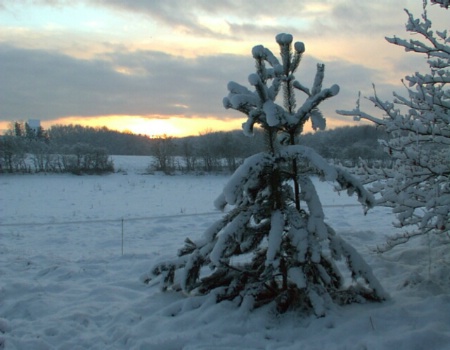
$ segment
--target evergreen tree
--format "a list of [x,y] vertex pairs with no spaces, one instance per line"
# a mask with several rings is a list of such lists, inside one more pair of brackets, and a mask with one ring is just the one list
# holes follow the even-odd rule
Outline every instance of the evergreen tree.
[[17,137],[22,137],[24,134],[24,128],[23,124],[18,122],[14,122],[14,135]]
[[36,130],[29,125],[29,123],[25,123],[25,127],[24,125],[25,131],[25,136],[28,140],[32,140],[36,139]]
[[[407,31],[418,35],[413,39],[386,38],[389,43],[403,47],[406,51],[424,54],[428,57],[430,72],[423,74],[418,72],[405,78],[407,85],[407,97],[394,93],[394,102],[380,100],[376,94],[368,99],[385,114],[382,118],[366,113],[361,109],[359,100],[356,108],[351,111],[337,111],[341,114],[353,116],[357,119],[367,119],[384,128],[391,138],[381,141],[386,151],[393,159],[394,168],[381,170],[366,168],[364,182],[373,184],[369,189],[380,196],[377,204],[393,208],[398,220],[395,225],[407,230],[390,238],[385,246],[380,250],[386,250],[413,237],[429,233],[450,233],[450,62],[450,37],[447,31],[432,31],[432,22],[428,17],[426,9],[427,2],[424,0],[424,12],[421,20],[416,18],[408,11]],[[431,1],[444,8],[448,8],[448,1]],[[424,41],[417,40],[417,36],[422,37]]]
[[[305,124],[310,119],[315,130],[325,128],[325,119],[317,107],[324,100],[337,94],[339,90],[337,84],[323,90],[324,64],[319,64],[312,89],[308,89],[295,79],[294,75],[305,49],[303,43],[296,42],[292,50],[292,35],[279,33],[276,38],[281,50],[281,62],[268,49],[257,45],[252,51],[256,64],[256,73],[248,76],[254,91],[234,82],[228,84],[229,95],[224,100],[224,106],[244,113],[249,118],[243,125],[244,133],[251,136],[255,124],[260,125],[265,133],[267,150],[249,157],[235,172],[215,203],[218,208],[232,206],[231,211],[213,225],[197,240],[186,239],[186,243],[175,259],[157,264],[145,278],[147,282],[154,278],[161,280],[163,289],[171,288],[194,294],[212,294],[216,301],[233,300],[249,309],[274,302],[279,313],[294,308],[322,316],[332,302],[343,304],[367,299],[381,301],[387,296],[361,256],[324,221],[324,213],[310,175],[310,169],[324,179],[336,182],[351,193],[355,192],[366,209],[372,206],[373,199],[355,179],[341,169],[330,165],[312,149],[296,144]],[[352,283],[347,284],[336,261],[345,260]],[[305,102],[297,109],[295,94],[297,90],[306,95]],[[283,90],[283,107],[276,103],[276,96]]]

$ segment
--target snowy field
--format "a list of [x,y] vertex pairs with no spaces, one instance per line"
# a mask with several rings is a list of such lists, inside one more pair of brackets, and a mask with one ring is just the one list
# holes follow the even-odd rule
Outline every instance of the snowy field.
[[186,237],[197,238],[213,222],[221,217],[212,204],[227,180],[227,176],[184,176],[144,175],[145,170],[151,160],[147,157],[114,157],[115,166],[128,172],[101,176],[48,175],[0,175],[0,349],[261,349],[369,349],[411,350],[416,349],[450,349],[450,243],[430,237],[416,240],[382,255],[374,254],[373,249],[395,231],[390,224],[394,219],[389,210],[376,207],[365,216],[356,199],[331,192],[330,184],[317,182],[328,223],[363,255],[391,298],[383,303],[334,307],[325,318],[305,317],[292,312],[277,317],[268,306],[248,314],[228,303],[201,306],[198,299],[186,298],[176,293],[161,293],[157,287],[141,283],[140,278],[158,258],[174,256]]

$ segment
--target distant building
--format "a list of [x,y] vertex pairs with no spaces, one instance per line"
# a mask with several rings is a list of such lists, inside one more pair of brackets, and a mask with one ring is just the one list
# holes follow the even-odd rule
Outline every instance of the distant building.
[[30,128],[37,132],[38,130],[41,126],[40,120],[38,119],[29,119],[27,123]]

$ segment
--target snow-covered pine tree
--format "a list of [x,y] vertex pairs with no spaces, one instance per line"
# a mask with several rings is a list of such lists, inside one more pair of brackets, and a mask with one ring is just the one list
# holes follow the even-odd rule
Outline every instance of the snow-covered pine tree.
[[[216,301],[232,300],[251,309],[274,301],[279,313],[294,308],[322,316],[332,302],[343,304],[365,300],[381,301],[387,296],[363,258],[325,222],[322,206],[310,176],[312,172],[329,181],[335,181],[351,193],[357,193],[360,201],[366,209],[372,206],[373,199],[357,180],[339,168],[330,165],[312,149],[296,144],[306,122],[311,119],[314,129],[325,127],[325,119],[317,108],[322,101],[337,94],[339,90],[337,84],[323,90],[324,65],[319,63],[312,89],[305,88],[293,75],[305,50],[304,43],[296,42],[292,50],[292,35],[280,34],[275,38],[281,49],[281,62],[264,46],[254,46],[252,53],[256,63],[256,72],[248,77],[254,91],[234,82],[228,84],[229,95],[224,100],[224,106],[244,113],[248,118],[243,127],[245,133],[251,135],[255,124],[260,125],[266,134],[267,151],[251,156],[237,169],[215,203],[219,209],[229,205],[233,208],[220,220],[207,229],[202,238],[195,241],[188,239],[175,259],[157,264],[144,278],[147,282],[159,277],[163,288],[181,289],[190,294],[212,294]],[[296,107],[296,91],[302,92],[307,97],[300,107]],[[283,107],[275,102],[279,90],[283,91]],[[345,281],[340,267],[345,269],[353,281]],[[338,267],[337,260],[346,261]]]
[[[367,168],[362,182],[370,185],[371,192],[381,195],[377,204],[393,208],[398,220],[394,225],[406,230],[390,238],[380,250],[385,251],[414,237],[429,233],[449,234],[450,230],[450,54],[450,36],[447,30],[439,31],[432,31],[432,21],[428,18],[426,7],[428,2],[424,1],[424,11],[421,19],[417,19],[408,11],[407,31],[417,35],[410,40],[404,40],[396,37],[386,38],[388,42],[405,48],[407,52],[421,53],[427,55],[430,71],[425,74],[417,72],[413,75],[406,77],[404,83],[407,89],[407,98],[395,93],[393,102],[380,100],[376,93],[370,99],[383,113],[384,117],[377,117],[361,110],[359,99],[355,109],[351,111],[336,111],[340,114],[354,116],[355,120],[366,119],[384,128],[390,137],[387,141],[381,141],[386,151],[393,159],[394,168],[380,170]],[[439,3],[441,7],[448,8],[448,0],[431,2]],[[426,40],[418,40],[418,36]]]

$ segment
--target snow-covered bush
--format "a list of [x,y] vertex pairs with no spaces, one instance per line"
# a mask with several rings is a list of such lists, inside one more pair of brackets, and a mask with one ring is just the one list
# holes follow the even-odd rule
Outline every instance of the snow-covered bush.
[[114,171],[114,164],[107,153],[106,149],[100,147],[96,147],[89,144],[82,143],[78,143],[71,147],[64,147],[62,156],[60,154],[60,161],[61,171],[70,172],[77,175],[86,174],[102,174],[112,172]]
[[[394,168],[381,170],[366,168],[364,183],[371,184],[370,190],[380,196],[377,204],[392,207],[398,219],[395,226],[405,228],[404,232],[390,238],[382,250],[386,250],[415,236],[433,232],[437,233],[448,234],[450,229],[450,53],[450,33],[443,31],[432,31],[432,21],[428,18],[425,1],[422,19],[416,19],[407,9],[408,19],[406,30],[416,35],[411,40],[404,40],[396,37],[386,38],[388,42],[405,48],[406,52],[416,52],[427,56],[430,71],[424,74],[418,72],[405,78],[404,83],[408,92],[407,97],[394,93],[394,101],[381,101],[376,94],[368,99],[384,113],[382,118],[361,111],[359,99],[355,109],[351,111],[337,111],[341,114],[354,116],[357,120],[365,119],[385,128],[390,137],[389,141],[381,141],[385,149],[394,161]],[[432,1],[439,4],[444,8],[448,8],[448,1]],[[420,41],[418,36],[425,40]]]
[[[153,279],[159,279],[164,290],[170,288],[192,294],[211,294],[216,302],[231,300],[249,309],[274,302],[279,313],[294,308],[322,316],[332,302],[343,304],[365,300],[382,300],[387,296],[361,256],[326,223],[320,201],[310,176],[312,172],[327,181],[335,181],[350,194],[356,193],[366,210],[373,205],[373,198],[357,180],[341,169],[330,165],[312,149],[296,144],[305,124],[310,119],[314,129],[325,127],[325,119],[317,107],[324,100],[337,94],[340,87],[322,88],[324,65],[319,63],[312,89],[306,88],[293,75],[300,63],[305,47],[300,41],[293,44],[291,34],[280,34],[275,38],[281,49],[281,61],[268,49],[260,45],[253,48],[252,53],[256,63],[256,72],[248,77],[254,91],[235,82],[228,83],[229,95],[224,98],[224,106],[244,113],[248,118],[243,127],[244,133],[250,136],[256,123],[265,131],[267,150],[249,157],[236,171],[214,204],[223,210],[228,204],[232,209],[204,233],[203,237],[197,240],[186,239],[186,243],[175,259],[157,264],[143,279],[148,282]],[[295,92],[301,92],[307,97],[298,109]],[[282,89],[282,106],[275,100]],[[351,276],[351,281],[346,281],[342,269],[347,270],[346,275]],[[337,264],[337,260],[343,260],[345,264]]]

